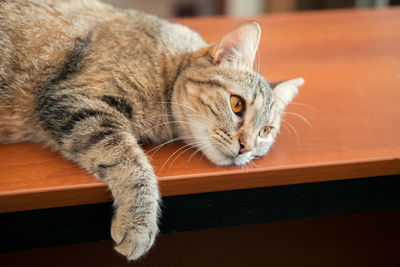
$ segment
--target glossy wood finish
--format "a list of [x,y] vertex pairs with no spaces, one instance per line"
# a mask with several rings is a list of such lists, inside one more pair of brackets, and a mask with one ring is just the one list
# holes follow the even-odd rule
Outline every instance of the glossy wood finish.
[[[263,32],[260,48],[260,71],[270,80],[279,80],[302,76],[306,81],[299,94],[288,108],[283,127],[275,145],[267,156],[243,167],[215,167],[198,153],[192,156],[194,150],[185,151],[179,143],[164,146],[155,153],[149,152],[160,183],[161,191],[164,196],[247,188],[396,174],[400,173],[400,9],[383,9],[379,10],[346,10],[273,15],[253,18],[259,22]],[[47,149],[43,149],[37,144],[0,145],[0,212],[34,209],[103,202],[111,200],[105,184],[92,178],[84,171]],[[177,21],[187,25],[201,33],[207,41],[212,42],[243,20],[222,18],[182,19]],[[147,151],[152,147],[146,146]]]

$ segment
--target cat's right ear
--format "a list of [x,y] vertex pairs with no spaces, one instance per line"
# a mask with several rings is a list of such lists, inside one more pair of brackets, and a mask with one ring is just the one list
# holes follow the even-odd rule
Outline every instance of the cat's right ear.
[[214,64],[218,65],[222,63],[236,63],[248,65],[249,67],[253,67],[255,58],[259,43],[261,34],[261,30],[259,25],[255,22],[247,22],[242,24],[237,28],[226,34],[217,44],[212,47],[211,54]]
[[271,88],[273,89],[275,97],[276,103],[281,111],[282,110],[293,100],[293,98],[297,95],[298,89],[298,87],[304,84],[304,79],[302,78],[296,78],[291,80],[283,81],[284,82],[271,83]]

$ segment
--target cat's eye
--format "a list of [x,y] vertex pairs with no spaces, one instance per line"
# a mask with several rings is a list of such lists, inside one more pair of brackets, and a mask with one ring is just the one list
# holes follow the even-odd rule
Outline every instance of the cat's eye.
[[243,111],[244,111],[244,103],[243,99],[238,96],[232,95],[230,99],[231,106],[232,110],[236,115],[240,116]]
[[270,126],[264,126],[260,129],[259,133],[259,136],[264,137],[268,136],[272,129],[272,127]]

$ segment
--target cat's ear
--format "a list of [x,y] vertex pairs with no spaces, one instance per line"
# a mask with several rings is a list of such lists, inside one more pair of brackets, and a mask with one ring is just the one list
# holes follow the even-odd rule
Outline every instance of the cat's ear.
[[298,87],[304,84],[304,79],[302,78],[297,78],[285,81],[276,83],[271,83],[271,86],[274,92],[275,96],[275,100],[279,108],[279,109],[283,110],[293,99],[296,95],[298,91]]
[[261,32],[260,26],[255,22],[247,22],[242,24],[237,28],[231,31],[224,36],[217,44],[212,47],[211,55],[213,59],[213,63],[217,65],[225,62],[234,63],[244,64],[252,67],[253,66],[258,46],[260,40]]

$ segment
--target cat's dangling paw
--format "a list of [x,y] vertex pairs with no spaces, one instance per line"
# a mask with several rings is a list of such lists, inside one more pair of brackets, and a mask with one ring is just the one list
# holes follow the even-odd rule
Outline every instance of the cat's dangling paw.
[[111,232],[112,237],[115,242],[115,246],[114,249],[121,254],[126,256],[130,260],[135,260],[144,255],[150,249],[154,242],[157,234],[158,233],[157,218],[156,212],[151,211],[142,215],[135,215],[134,213],[125,211],[120,208],[117,210],[112,223]]

